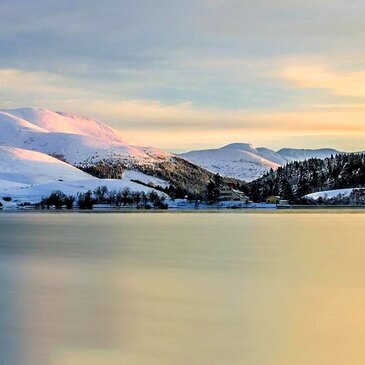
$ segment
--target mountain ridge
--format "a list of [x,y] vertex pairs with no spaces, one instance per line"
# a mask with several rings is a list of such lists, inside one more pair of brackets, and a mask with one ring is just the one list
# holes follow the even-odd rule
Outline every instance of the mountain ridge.
[[172,188],[178,188],[182,195],[184,191],[194,193],[199,193],[203,191],[213,175],[204,169],[168,152],[149,146],[136,146],[128,143],[120,132],[102,122],[69,113],[55,112],[44,109],[30,107],[32,108],[6,109],[0,110],[0,146],[19,148],[38,152],[53,156],[78,168],[89,173],[95,172],[98,178],[115,178],[115,171],[119,176],[121,171],[132,170],[140,171],[146,174],[169,182]]
[[72,164],[79,164],[86,161],[117,157],[126,160],[134,160],[147,163],[159,158],[169,158],[171,154],[157,149],[135,146],[128,144],[119,131],[110,127],[105,123],[73,114],[57,112],[31,107],[33,108],[7,109],[0,110],[0,145],[3,145],[34,150],[48,154],[54,154],[63,155],[65,160]]
[[[117,167],[112,173],[130,169],[140,171],[146,174],[159,178],[188,191],[195,192],[201,192],[209,182],[214,173],[218,173],[224,177],[247,181],[252,181],[266,173],[295,160],[301,161],[310,158],[325,158],[341,152],[331,148],[311,149],[303,149],[283,148],[277,151],[264,147],[255,147],[249,143],[232,143],[215,149],[197,150],[175,155],[153,147],[137,146],[128,143],[121,132],[100,121],[70,113],[56,112],[41,108],[28,107],[15,109],[0,109],[0,146],[5,146],[37,151],[56,157],[72,165],[90,172],[95,170],[94,166],[102,164]],[[99,170],[95,176],[106,178],[112,177]]]
[[279,167],[293,161],[302,161],[311,158],[325,158],[329,157],[333,154],[344,153],[331,148],[307,149],[283,148],[277,151],[264,147],[255,148],[252,144],[246,143],[232,143],[215,149],[195,150],[180,154],[180,156],[191,162],[201,166],[214,173],[218,173],[222,176],[235,178],[246,181],[251,181],[258,178],[271,169],[275,170]]

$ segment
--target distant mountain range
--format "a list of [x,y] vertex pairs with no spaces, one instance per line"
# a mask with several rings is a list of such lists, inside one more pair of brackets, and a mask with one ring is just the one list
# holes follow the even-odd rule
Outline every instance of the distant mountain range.
[[183,197],[186,193],[199,194],[204,192],[214,173],[218,173],[235,184],[234,179],[250,181],[258,178],[271,169],[275,169],[292,161],[301,161],[314,157],[322,159],[340,153],[334,149],[290,149],[286,148],[276,151],[266,148],[254,148],[251,144],[235,143],[216,149],[193,151],[178,155],[166,152],[153,147],[131,146],[119,132],[103,122],[75,115],[35,108],[21,108],[0,110],[0,196],[11,195],[19,197],[24,196],[31,196],[35,199],[56,189],[72,194],[104,184],[114,189],[121,189],[127,187],[133,190],[145,191],[154,187],[161,188],[172,196],[178,194]]
[[[57,189],[71,194],[90,189],[102,184],[114,189],[120,189],[127,187],[135,191],[147,191],[146,185],[160,187],[167,189],[171,187],[171,193],[177,189],[182,196],[185,192],[200,193],[205,189],[213,174],[204,169],[170,153],[155,148],[130,145],[119,132],[102,122],[75,115],[35,108],[22,108],[0,110],[0,196],[32,197],[36,199]],[[124,179],[120,179],[122,171]],[[101,180],[96,177],[110,180]]]
[[318,158],[323,159],[342,152],[331,148],[315,149],[298,149],[284,148],[277,151],[262,147],[256,149],[253,145],[245,143],[233,143],[217,149],[198,150],[180,154],[181,157],[210,171],[225,176],[247,181],[251,181],[257,179],[270,169],[274,170],[281,166],[293,161],[302,161],[311,158]]

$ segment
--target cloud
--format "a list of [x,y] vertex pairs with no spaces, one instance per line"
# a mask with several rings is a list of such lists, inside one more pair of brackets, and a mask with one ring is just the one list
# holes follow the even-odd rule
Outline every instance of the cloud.
[[[286,141],[292,144],[295,139],[307,136],[309,145],[314,136],[321,137],[316,143],[325,142],[330,137],[342,139],[348,147],[356,149],[360,146],[358,140],[356,146],[351,142],[353,138],[363,136],[365,139],[365,104],[354,104],[343,105],[339,108],[337,104],[320,104],[302,109],[290,110],[280,109],[269,111],[250,111],[243,108],[229,108],[203,107],[192,102],[176,103],[167,103],[160,100],[134,99],[107,94],[101,91],[76,87],[77,81],[60,75],[42,72],[30,72],[14,69],[0,69],[0,95],[3,101],[8,99],[1,107],[16,107],[31,105],[81,114],[102,120],[121,130],[133,143],[153,145],[167,149],[178,150],[216,146],[235,141],[250,142],[275,146]],[[327,81],[328,77],[320,77],[313,80]]]
[[305,89],[320,89],[327,90],[335,95],[365,98],[365,71],[345,72],[340,72],[332,71],[328,66],[320,65],[294,64],[286,67],[280,72],[280,77],[288,81],[294,87]]
[[7,98],[12,97],[12,103],[19,99],[26,98],[30,100],[40,100],[43,98],[50,100],[64,97],[65,99],[86,96],[90,93],[86,91],[75,87],[71,85],[71,81],[64,77],[59,75],[46,72],[37,72],[27,71],[11,68],[0,69],[0,93],[7,96]]
[[136,1],[120,0],[66,0],[60,1],[38,0],[1,0],[0,43],[0,107],[16,107],[30,105],[77,113],[99,118],[122,130],[132,140],[171,149],[214,146],[234,141],[244,141],[277,145],[286,141],[307,146],[326,141],[332,135],[352,149],[355,136],[365,136],[363,121],[365,117],[365,74],[362,70],[365,1],[269,0],[252,1],[244,0],[140,0]]

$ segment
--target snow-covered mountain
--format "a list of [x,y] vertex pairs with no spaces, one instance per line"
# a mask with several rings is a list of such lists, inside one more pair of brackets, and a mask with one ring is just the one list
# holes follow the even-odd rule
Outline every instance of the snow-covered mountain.
[[16,148],[40,152],[47,155],[51,155],[73,166],[80,167],[97,176],[107,178],[116,175],[120,176],[120,171],[133,170],[135,177],[138,171],[144,175],[143,180],[140,174],[133,180],[139,180],[141,186],[154,179],[156,185],[168,187],[170,182],[177,188],[193,192],[202,192],[213,174],[203,169],[194,165],[179,157],[152,147],[144,147],[131,145],[123,137],[120,132],[102,122],[76,115],[36,108],[0,109],[0,146]]
[[23,108],[19,109],[12,109],[0,110],[0,145],[16,147],[42,152],[48,154],[53,154],[63,158],[71,164],[80,164],[86,161],[95,161],[103,159],[117,158],[138,163],[149,163],[170,158],[171,154],[149,147],[138,147],[129,145],[118,131],[99,121],[70,114],[35,108]]
[[[84,173],[74,167],[80,167],[92,175],[106,178],[118,176],[121,171],[133,170],[133,179],[129,178],[129,182],[139,181],[141,186],[148,184],[154,179],[156,185],[167,188],[170,184],[179,190],[201,193],[210,181],[212,174],[217,172],[224,176],[250,181],[260,176],[268,170],[277,168],[292,160],[302,160],[312,157],[324,158],[338,152],[332,149],[309,150],[283,149],[276,152],[267,148],[256,148],[249,144],[235,143],[216,149],[187,152],[179,156],[151,147],[142,147],[129,144],[120,132],[102,122],[76,115],[36,108],[0,109],[0,147],[11,147],[12,150],[2,149],[2,156],[8,154],[4,160],[10,161],[10,155],[18,159],[8,171],[0,164],[1,177],[8,173],[18,174],[19,179],[13,183],[42,184],[41,178],[47,179],[44,183],[74,180],[73,174],[77,175],[76,180],[81,180]],[[32,183],[30,175],[26,175],[28,170],[38,171],[35,162],[38,158],[40,163],[47,162],[49,172],[56,171],[49,182],[49,175],[44,177],[38,176]],[[26,159],[26,153],[19,150],[34,151],[30,159]],[[125,174],[125,181],[131,175]],[[38,156],[36,152],[43,154]],[[50,155],[58,159],[53,159]]]
[[274,170],[280,166],[295,160],[301,161],[306,159],[315,157],[323,159],[339,152],[333,149],[319,149],[315,150],[307,149],[293,149],[285,148],[276,152],[270,149],[262,147],[256,149],[253,145],[245,143],[233,143],[217,149],[212,149],[192,151],[181,154],[181,157],[210,171],[227,177],[231,177],[247,181],[251,181],[259,177],[272,168]]
[[272,151],[265,149],[262,150],[256,149],[250,144],[239,143],[235,143],[216,149],[212,149],[188,152],[181,155],[184,158],[191,162],[201,166],[212,172],[217,173],[223,176],[227,176],[249,181],[261,175],[271,168],[275,169],[285,161],[280,156],[276,156]]

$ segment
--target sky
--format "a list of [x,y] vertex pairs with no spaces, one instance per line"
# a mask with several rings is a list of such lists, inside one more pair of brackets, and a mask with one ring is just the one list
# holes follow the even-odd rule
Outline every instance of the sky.
[[120,130],[131,143],[156,146],[174,152],[215,147],[234,142],[245,142],[277,149],[284,147],[309,148],[332,147],[348,151],[365,150],[365,140],[365,2],[357,0],[106,0],[0,0],[0,108],[32,106],[80,114],[102,120]]

